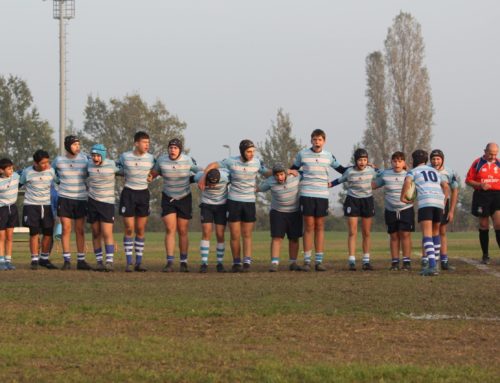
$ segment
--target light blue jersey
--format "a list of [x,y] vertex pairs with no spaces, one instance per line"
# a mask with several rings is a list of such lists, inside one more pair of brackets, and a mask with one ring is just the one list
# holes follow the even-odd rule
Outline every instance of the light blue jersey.
[[97,201],[111,204],[115,204],[115,175],[119,170],[114,161],[109,159],[105,159],[100,166],[95,165],[92,160],[88,161],[88,177],[87,181],[89,197]]
[[117,165],[120,170],[120,174],[124,175],[125,179],[125,187],[134,190],[144,190],[148,188],[148,176],[156,163],[153,155],[149,153],[145,153],[142,155],[135,155],[133,151],[129,151],[120,155]]
[[0,207],[9,206],[15,204],[17,200],[19,186],[19,182],[20,176],[15,172],[9,177],[0,177]]
[[24,205],[51,205],[51,186],[53,182],[57,183],[59,181],[54,169],[52,168],[42,171],[37,171],[31,166],[24,169],[19,180],[20,184],[25,185],[26,191],[24,198]]
[[447,182],[451,189],[457,189],[459,185],[458,182],[458,176],[456,172],[451,169],[447,167],[443,167],[438,171],[443,181]]
[[408,172],[407,176],[415,182],[417,193],[417,200],[419,209],[422,208],[429,207],[444,208],[444,194],[441,187],[442,180],[437,170],[425,164],[421,164]]
[[328,173],[328,169],[331,168],[335,169],[341,166],[333,155],[333,154],[328,151],[324,150],[318,153],[314,152],[310,147],[302,150],[297,154],[293,164],[295,168],[302,169],[303,174],[303,178],[300,184],[300,196],[329,199],[328,183],[329,181]]
[[201,170],[192,159],[191,157],[183,153],[181,153],[176,160],[170,159],[169,155],[164,155],[159,158],[154,168],[155,171],[163,177],[163,193],[169,197],[178,200],[182,199],[191,193],[190,184],[190,176]]
[[296,177],[291,175],[288,175],[285,182],[282,184],[278,182],[274,176],[270,176],[259,185],[259,192],[265,192],[271,189],[271,209],[276,211],[288,213],[299,211],[299,191],[300,177]]
[[413,204],[408,204],[401,202],[401,193],[407,173],[406,171],[396,172],[391,168],[390,169],[386,169],[378,173],[374,181],[378,187],[384,187],[384,196],[385,208],[386,210],[395,212],[403,210],[407,208],[413,207]]
[[241,202],[255,202],[256,177],[258,173],[265,174],[268,170],[264,165],[260,159],[254,158],[250,161],[246,162],[242,161],[240,156],[226,158],[222,161],[218,162],[220,168],[228,169],[231,177],[231,184],[228,195],[228,199]]
[[65,198],[77,200],[87,200],[88,192],[87,194],[86,179],[88,177],[87,166],[88,158],[85,154],[80,153],[73,158],[69,158],[66,156],[59,156],[52,162],[52,167],[60,181],[58,191],[58,195]]
[[371,183],[377,173],[372,167],[367,166],[362,170],[357,169],[359,168],[353,167],[349,168],[343,173],[341,177],[335,180],[336,183],[339,184],[347,182],[347,195],[356,198],[367,198],[373,195]]
[[[229,172],[225,169],[219,169],[220,175],[220,179],[218,183],[213,187],[206,187],[204,191],[201,194],[201,203],[209,205],[222,205],[226,204],[228,195],[228,187],[230,182],[229,177]],[[194,180],[197,182],[200,180],[204,173],[205,172],[199,171],[195,176]]]

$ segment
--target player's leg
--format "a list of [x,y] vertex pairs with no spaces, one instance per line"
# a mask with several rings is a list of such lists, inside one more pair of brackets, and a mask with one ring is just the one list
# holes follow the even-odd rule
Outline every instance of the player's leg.
[[188,263],[188,252],[189,240],[188,236],[189,224],[189,219],[182,218],[177,215],[177,222],[176,226],[179,239],[180,261],[180,267],[182,272],[188,272],[187,261]]
[[85,217],[74,218],[74,229],[76,238],[77,254],[77,270],[92,270],[91,266],[86,263],[85,256]]
[[241,271],[241,225],[241,221],[237,221],[233,222],[229,221],[230,241],[230,246],[233,259],[233,272],[237,272]]
[[279,260],[280,256],[281,246],[283,239],[282,237],[272,237],[271,244],[270,243],[271,261],[271,266],[269,270],[271,272],[277,272],[279,269]]
[[241,221],[241,233],[243,248],[243,271],[249,271],[250,266],[252,261],[252,245],[253,239],[252,235],[253,235],[254,222],[245,222]]
[[399,231],[399,235],[403,254],[403,270],[410,270],[411,268],[411,252],[412,248],[411,237],[411,232],[402,230],[403,231]]
[[362,241],[363,257],[362,262],[363,266],[363,270],[373,270],[370,261],[371,239],[371,235],[372,217],[361,217],[362,237]]
[[[145,241],[145,232],[148,219],[148,216],[141,215],[135,217],[135,238],[134,242],[135,256],[136,256],[134,270],[140,272],[144,272],[148,270],[142,265],[144,251]],[[149,206],[149,200],[148,203]]]
[[48,269],[57,269],[57,267],[50,262],[49,258],[53,243],[53,233],[55,221],[52,212],[50,204],[45,206],[41,207],[41,211],[40,226],[42,235],[40,257],[39,261],[39,265]]
[[104,271],[103,257],[102,240],[101,225],[100,221],[95,221],[91,223],[92,240],[94,252],[96,259],[96,271]]
[[115,245],[113,233],[113,223],[109,222],[100,222],[101,234],[104,241],[105,249],[105,271],[113,271],[114,255],[115,249]]
[[497,245],[498,245],[500,249],[500,210],[497,210],[493,213],[492,217],[493,225],[495,230],[496,236]]
[[356,270],[355,263],[356,245],[357,235],[358,217],[347,217],[348,239],[348,254],[349,252],[348,260],[349,268],[352,272]]
[[208,262],[210,247],[210,241],[212,233],[212,224],[213,223],[209,222],[202,223],[202,238],[200,242],[200,256],[201,260],[200,271],[202,273],[206,273],[208,266]]
[[400,235],[400,233],[396,231],[397,232],[393,232],[389,233],[390,241],[391,264],[391,266],[390,270],[395,271],[399,270],[400,259],[399,256],[401,244]]
[[127,266],[126,271],[132,271],[134,240],[135,225],[136,217],[132,216],[123,216],[124,231],[123,244],[124,253],[126,258],[126,264]]
[[12,264],[12,257],[13,243],[14,231],[14,227],[7,227],[5,231],[5,256],[6,268],[9,270],[14,270],[15,268]]
[[6,264],[5,254],[6,242],[6,230],[4,229],[0,229],[0,272],[1,270],[5,270],[7,269]]
[[172,212],[161,217],[165,227],[165,232],[164,241],[167,263],[163,270],[166,272],[170,272],[174,270],[172,269],[175,257],[175,246],[176,242],[177,222],[177,214]]
[[432,238],[434,246],[434,253],[436,261],[436,266],[440,265],[439,264],[440,258],[441,246],[440,227],[443,220],[443,209],[433,208],[432,231]]
[[65,267],[63,267],[63,270],[68,269],[71,261],[71,251],[70,242],[72,227],[72,223],[73,221],[70,217],[60,216],[60,220],[62,229],[61,238],[61,242]]
[[303,218],[304,228],[303,241],[304,263],[304,270],[309,272],[310,267],[312,250],[313,246],[314,233],[315,217],[313,216],[304,215]]
[[29,246],[31,257],[31,269],[34,270],[38,269],[39,261],[39,228],[37,227],[30,227],[29,240]]
[[223,264],[225,249],[225,236],[226,222],[224,218],[223,224],[216,223],[215,225],[216,243],[217,241],[216,247],[217,267],[216,265],[217,272],[225,272]]
[[422,235],[422,248],[423,252],[422,265],[422,275],[435,275],[436,262],[433,238],[433,225],[432,218],[429,219],[421,220],[420,224]]

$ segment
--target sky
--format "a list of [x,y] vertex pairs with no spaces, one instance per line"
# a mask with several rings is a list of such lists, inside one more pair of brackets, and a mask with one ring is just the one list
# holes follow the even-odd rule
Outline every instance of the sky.
[[[231,154],[237,154],[239,140],[246,138],[262,143],[279,107],[291,116],[295,136],[304,144],[309,143],[310,132],[317,127],[326,131],[327,147],[343,165],[349,162],[353,145],[361,140],[366,124],[366,83],[365,58],[371,52],[383,49],[388,29],[399,11],[410,12],[421,25],[426,49],[425,64],[429,71],[434,107],[433,147],[442,149],[446,156],[445,162],[463,177],[473,160],[481,155],[487,142],[499,142],[500,76],[500,2],[491,0],[465,1],[458,0],[420,1],[365,0],[341,1],[313,0],[142,0],[76,0],[76,17],[67,24],[68,70],[68,118],[73,120],[77,129],[82,128],[84,107],[89,94],[106,99],[138,93],[149,103],[161,100],[170,112],[187,123],[186,145],[201,166],[228,156],[227,144],[231,147]],[[16,75],[27,81],[41,115],[57,132],[59,67],[58,22],[52,18],[52,0],[0,0],[0,75]]]

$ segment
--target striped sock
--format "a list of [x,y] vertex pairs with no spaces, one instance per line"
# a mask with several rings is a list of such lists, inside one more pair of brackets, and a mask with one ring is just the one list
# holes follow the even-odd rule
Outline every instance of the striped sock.
[[220,243],[217,243],[216,249],[217,263],[223,263],[224,254],[225,250],[225,246],[224,242]]
[[7,263],[11,263],[12,261],[12,256],[10,255],[6,255],[5,258],[5,262]]
[[63,252],[63,256],[64,262],[70,262],[71,260],[71,253],[69,252]]
[[279,258],[277,257],[272,257],[271,259],[271,263],[277,265],[279,265]]
[[210,241],[206,240],[201,240],[200,243],[200,251],[201,263],[204,264],[208,264],[209,251],[210,247]]
[[46,261],[48,261],[49,255],[49,253],[41,253],[40,255],[40,259]]
[[138,265],[142,263],[142,262],[144,247],[145,238],[141,238],[137,237],[135,239],[135,249],[136,261],[136,265]]
[[320,252],[316,252],[318,253],[315,253],[315,263],[318,264],[322,263],[323,261],[324,253]]
[[354,265],[356,261],[356,259],[355,255],[349,255],[348,259],[348,263],[351,264],[353,264]]
[[187,263],[188,259],[188,254],[186,253],[181,253],[180,256],[180,262],[183,263]]
[[310,264],[311,262],[311,251],[305,251],[304,254],[304,263],[306,264]]
[[425,256],[428,260],[430,268],[434,268],[436,265],[435,259],[434,244],[432,238],[433,237],[423,237],[422,239],[423,249],[424,247]]
[[438,234],[438,236],[433,236],[432,238],[434,246],[435,260],[440,259],[441,240],[441,238]]
[[175,258],[175,256],[171,255],[173,256],[168,255],[166,256],[167,262],[168,263],[173,263]]
[[400,260],[399,258],[393,258],[391,262],[393,266],[399,266]]
[[83,261],[85,261],[85,253],[77,253],[77,260],[78,262]]
[[234,265],[238,264],[241,264],[241,258],[235,258],[233,259],[233,263]]
[[245,256],[243,259],[243,263],[247,264],[251,264],[252,263],[252,259],[251,256]]
[[448,258],[447,254],[443,253],[441,253],[440,256],[440,260],[442,263],[446,263],[448,262]]
[[363,256],[362,261],[363,264],[369,264],[370,262],[370,255],[369,253],[365,253]]
[[106,263],[113,263],[114,259],[114,252],[115,248],[114,244],[110,244],[112,245],[105,245],[106,259]]
[[411,258],[409,257],[403,257],[403,263],[409,263],[411,262]]
[[134,243],[134,241],[132,237],[125,237],[124,235],[123,241],[123,245],[124,251],[126,258],[127,265],[133,264],[132,263],[132,258]]
[[94,249],[94,251],[97,263],[98,262],[102,262],[103,258],[103,253],[102,248],[97,248],[99,249]]
[[34,262],[38,262],[39,258],[38,254],[32,254],[31,257],[31,261]]

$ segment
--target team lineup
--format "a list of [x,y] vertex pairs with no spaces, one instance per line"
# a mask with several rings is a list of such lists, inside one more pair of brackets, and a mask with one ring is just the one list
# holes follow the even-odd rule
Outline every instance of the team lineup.
[[[71,232],[76,234],[76,270],[114,271],[115,250],[113,226],[115,220],[115,176],[125,178],[117,209],[124,222],[123,250],[126,261],[126,272],[147,272],[143,259],[147,222],[150,211],[149,184],[159,178],[163,179],[161,215],[165,228],[165,272],[173,272],[177,242],[179,257],[179,271],[188,273],[189,222],[192,218],[191,184],[195,182],[200,190],[200,216],[202,231],[199,245],[200,273],[208,272],[210,245],[213,230],[216,238],[216,272],[225,272],[224,257],[226,250],[225,229],[230,229],[231,272],[250,272],[252,262],[252,235],[256,218],[256,192],[270,192],[271,272],[278,272],[283,238],[288,237],[289,271],[325,271],[324,224],[329,208],[329,189],[345,183],[346,193],[343,210],[348,230],[348,270],[357,271],[356,244],[358,224],[361,220],[362,247],[361,270],[374,270],[370,260],[372,219],[375,214],[373,190],[383,187],[386,224],[391,258],[389,270],[412,270],[411,238],[416,217],[422,234],[421,276],[436,276],[440,270],[452,270],[448,257],[447,225],[453,221],[458,199],[459,182],[457,173],[444,165],[445,154],[439,149],[428,152],[419,149],[411,153],[411,170],[405,153],[399,151],[392,154],[390,169],[377,169],[369,160],[368,152],[361,148],[354,150],[354,166],[342,166],[331,152],[324,149],[327,134],[318,128],[311,133],[311,146],[298,152],[292,164],[265,164],[255,156],[255,144],[247,139],[241,141],[238,155],[200,167],[183,150],[183,142],[175,138],[169,141],[167,153],[156,158],[150,152],[150,138],[146,132],[136,132],[133,149],[120,155],[116,161],[107,158],[107,149],[101,144],[92,145],[90,157],[80,152],[80,141],[75,135],[67,136],[64,141],[65,155],[57,156],[51,163],[49,153],[41,149],[33,153],[33,165],[17,173],[10,158],[0,159],[0,270],[15,270],[12,254],[14,229],[21,223],[29,229],[29,246],[32,268],[59,269],[50,261],[57,216],[60,220],[63,263],[61,270],[72,269]],[[500,247],[500,164],[497,144],[489,142],[484,151],[484,155],[474,161],[466,176],[466,184],[474,188],[472,214],[478,217],[482,262],[489,263],[489,227],[491,218]],[[85,245],[85,222],[90,223],[96,266],[91,266],[86,260]],[[21,221],[16,204],[20,187],[25,190]],[[339,178],[330,180],[329,168],[341,174]],[[298,260],[301,237],[303,246],[303,261]],[[265,179],[257,183],[258,174]]]

